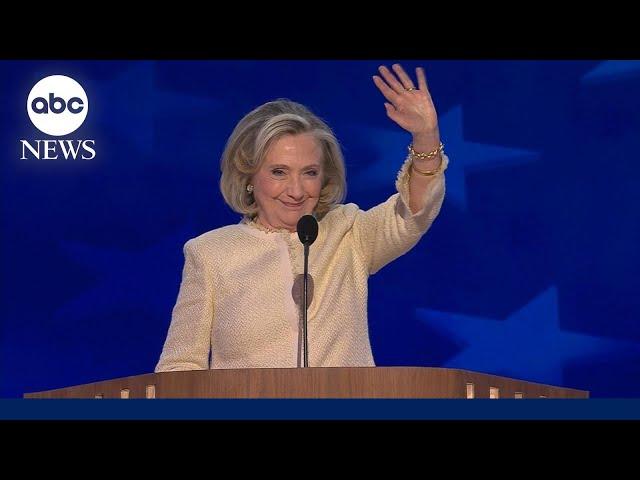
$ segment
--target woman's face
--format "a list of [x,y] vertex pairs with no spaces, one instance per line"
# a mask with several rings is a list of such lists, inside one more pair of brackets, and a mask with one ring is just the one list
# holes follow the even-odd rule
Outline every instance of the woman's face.
[[297,223],[301,216],[312,213],[317,205],[322,186],[323,170],[321,145],[311,134],[299,134],[297,135],[285,135],[274,142],[269,148],[260,169],[253,177],[251,182],[254,186],[254,196],[258,211],[258,221],[268,228],[284,228],[292,232],[296,231]]

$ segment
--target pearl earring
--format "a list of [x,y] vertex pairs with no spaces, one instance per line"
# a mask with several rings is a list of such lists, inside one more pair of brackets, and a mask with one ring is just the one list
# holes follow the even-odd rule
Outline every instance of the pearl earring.
[[254,189],[254,186],[250,184],[248,184],[246,188],[247,192],[249,193],[253,193]]

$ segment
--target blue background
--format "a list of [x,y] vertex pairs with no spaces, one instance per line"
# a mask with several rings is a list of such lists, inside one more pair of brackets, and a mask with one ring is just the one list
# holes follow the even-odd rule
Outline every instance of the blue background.
[[[397,59],[359,61],[0,61],[3,112],[0,118],[0,281],[0,397],[20,397],[23,393],[151,372],[160,354],[181,279],[183,242],[209,230],[240,220],[224,203],[218,189],[219,159],[227,137],[242,116],[261,103],[283,96],[305,104],[331,124],[345,151],[349,189],[347,200],[368,209],[394,193],[394,178],[405,156],[410,136],[386,117],[382,97],[370,80],[380,63],[389,65]],[[640,61],[401,61],[412,74],[416,66],[424,66],[439,116],[441,134],[451,161],[447,174],[447,194],[440,216],[417,247],[370,278],[369,323],[377,365],[411,365],[461,368],[591,391],[592,397],[640,397],[640,297],[638,293],[640,226],[637,153],[640,149]],[[89,98],[89,112],[82,128],[63,138],[96,140],[95,160],[21,160],[21,140],[49,139],[32,125],[24,108],[29,91],[38,80],[53,73],[71,76],[83,86]]]

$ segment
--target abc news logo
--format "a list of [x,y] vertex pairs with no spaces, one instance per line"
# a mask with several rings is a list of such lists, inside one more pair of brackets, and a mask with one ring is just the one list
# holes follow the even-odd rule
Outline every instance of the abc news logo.
[[[61,75],[52,75],[44,78],[35,84],[29,93],[26,106],[30,120],[37,129],[47,135],[58,137],[68,135],[77,130],[83,123],[87,116],[89,105],[87,96],[82,86],[72,78]],[[46,139],[29,141],[21,138],[22,153],[21,160],[32,158],[46,160],[67,159],[78,159],[89,160],[96,157],[95,140]]]

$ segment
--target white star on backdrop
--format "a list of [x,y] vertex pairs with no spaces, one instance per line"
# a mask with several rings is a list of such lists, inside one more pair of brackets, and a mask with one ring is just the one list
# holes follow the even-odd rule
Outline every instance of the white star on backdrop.
[[[534,161],[538,156],[537,152],[465,141],[463,134],[463,115],[461,106],[457,106],[440,117],[439,126],[446,152],[451,160],[446,172],[447,192],[446,201],[452,201],[462,209],[467,210],[466,174],[473,170],[498,168],[503,165],[515,165]],[[407,154],[407,146],[411,139],[409,133],[396,128],[384,129],[360,126],[354,128],[354,132],[362,141],[374,146],[380,160],[373,163],[355,179],[360,186],[377,187],[392,184],[402,163]]]
[[184,112],[185,116],[194,116],[203,111],[218,112],[222,108],[223,100],[185,94],[180,92],[161,90],[155,84],[155,61],[131,61],[131,67],[110,80],[97,85],[98,99],[107,99],[99,109],[103,114],[98,118],[100,122],[128,140],[144,155],[152,155],[154,143],[154,117],[170,115],[175,117],[177,131],[181,126],[180,112]]
[[191,228],[184,226],[179,231],[161,239],[156,243],[143,250],[127,251],[92,246],[75,242],[64,242],[60,248],[75,262],[92,271],[96,277],[96,282],[57,310],[53,316],[56,320],[69,326],[100,314],[104,314],[117,308],[132,307],[148,311],[160,318],[166,314],[172,303],[180,280],[180,272],[175,270],[175,265],[182,257],[181,245],[194,235]]
[[465,369],[556,385],[563,385],[563,366],[569,361],[575,358],[596,353],[614,352],[627,347],[638,349],[640,345],[630,342],[605,339],[601,337],[563,331],[559,325],[558,312],[557,291],[556,287],[551,287],[503,321],[488,318],[462,315],[421,308],[416,310],[417,316],[428,325],[453,338],[462,348],[460,352],[446,362],[443,367]]
[[611,60],[602,62],[596,67],[588,72],[582,77],[581,82],[587,84],[592,84],[616,80],[625,77],[640,75],[640,60]]

